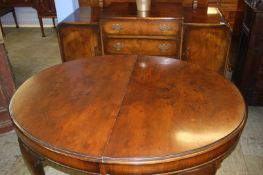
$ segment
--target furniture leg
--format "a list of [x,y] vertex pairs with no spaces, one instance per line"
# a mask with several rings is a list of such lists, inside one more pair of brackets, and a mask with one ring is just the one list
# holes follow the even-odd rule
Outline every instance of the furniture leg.
[[41,160],[41,159],[38,155],[33,152],[19,139],[18,140],[19,144],[22,155],[25,162],[28,168],[32,175],[45,175],[45,174]]
[[16,13],[15,14],[15,9],[13,7],[12,13],[16,26],[16,28],[20,28],[19,27],[17,20]]
[[52,20],[54,28],[56,28],[55,22],[55,18],[53,17],[52,16]]
[[5,35],[2,24],[1,19],[0,17],[0,26],[2,33],[3,36],[5,36]]
[[39,17],[39,21],[41,29],[42,35],[42,37],[45,37],[44,29],[43,24],[42,17]]

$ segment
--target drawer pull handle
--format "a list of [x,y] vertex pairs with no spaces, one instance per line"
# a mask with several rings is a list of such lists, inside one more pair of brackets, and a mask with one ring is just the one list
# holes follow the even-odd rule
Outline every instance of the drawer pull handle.
[[172,30],[171,26],[170,26],[166,24],[160,24],[159,29],[163,32],[169,31]]
[[159,43],[159,48],[161,52],[168,52],[166,51],[170,48],[170,44],[165,43],[161,43],[160,45]]
[[115,31],[120,32],[122,29],[122,25],[120,24],[112,24],[112,29]]
[[117,42],[113,44],[113,47],[118,51],[119,51],[124,47],[123,44],[124,43],[118,42]]

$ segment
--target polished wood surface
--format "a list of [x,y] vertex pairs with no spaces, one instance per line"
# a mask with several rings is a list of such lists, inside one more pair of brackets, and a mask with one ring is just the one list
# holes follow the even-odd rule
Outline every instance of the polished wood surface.
[[74,59],[83,58],[96,55],[129,54],[164,56],[185,60],[196,64],[204,68],[212,70],[217,72],[224,76],[229,63],[228,58],[229,47],[231,40],[231,31],[229,25],[226,23],[219,10],[213,6],[205,8],[200,7],[196,9],[190,7],[186,7],[179,3],[168,2],[164,3],[153,1],[149,12],[144,14],[138,13],[134,2],[128,3],[110,3],[106,6],[102,8],[98,7],[82,7],[78,9],[59,24],[58,30],[62,60],[67,61]]
[[[113,56],[92,57],[88,59],[71,61],[45,70],[26,81],[17,91],[13,97],[10,108],[10,112],[18,135],[22,143],[22,149],[27,148],[32,151],[34,156],[30,158],[31,153],[26,150],[26,161],[31,161],[38,154],[38,160],[45,159],[51,160],[60,164],[88,172],[104,174],[160,174],[165,173],[194,174],[214,174],[221,161],[234,149],[246,121],[246,107],[240,94],[233,84],[216,73],[201,69],[198,66],[171,58],[129,55],[117,55]],[[41,167],[39,163],[34,172],[41,171]]]
[[[45,37],[43,22],[43,18],[52,18],[52,20],[55,28],[55,21],[54,21],[56,17],[56,11],[55,4],[54,0],[0,0],[0,9],[3,8],[10,8],[14,9],[14,7],[31,7],[35,9],[36,9],[40,25],[41,29],[42,37]],[[15,16],[14,17],[15,19]],[[17,22],[16,23],[17,25]]]
[[[95,24],[83,25],[77,25],[67,24],[63,26],[63,30],[60,30],[62,31],[58,33],[59,38],[59,42],[61,43],[60,47],[61,53],[63,60],[64,61],[74,60],[76,58],[85,58],[88,56],[86,55],[94,56],[101,55],[101,48],[99,33],[96,31],[99,31],[99,26]],[[76,50],[73,52],[71,51]]]
[[228,25],[231,29],[231,35],[232,35],[230,47],[229,52],[229,62],[228,71],[232,71],[235,69],[237,53],[238,53],[238,45],[241,31],[243,18],[244,14],[245,5],[244,0],[219,0],[221,1],[213,2],[208,3],[212,6],[217,7],[220,11],[224,19]]
[[[226,26],[211,26],[189,25],[184,25],[184,32],[183,53],[182,60],[199,65],[204,68],[218,72],[222,75],[226,75],[227,68],[228,64],[228,57],[229,49],[231,41],[231,34]],[[216,49],[210,49],[212,48],[218,48]]]

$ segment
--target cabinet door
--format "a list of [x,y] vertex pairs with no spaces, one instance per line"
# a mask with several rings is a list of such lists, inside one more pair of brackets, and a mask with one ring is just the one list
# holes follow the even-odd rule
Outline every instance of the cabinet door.
[[43,17],[46,16],[56,16],[56,11],[55,4],[54,0],[36,0],[36,6],[38,13],[38,15]]
[[221,75],[225,75],[228,61],[228,55],[230,43],[230,32],[229,28],[224,25],[213,25],[209,26],[205,25],[194,25],[189,24],[185,25],[184,24],[183,49],[182,59],[200,66],[217,72],[221,74]]
[[61,52],[62,60],[64,61],[68,61],[81,58],[86,58],[90,56],[102,55],[101,54],[101,46],[100,41],[99,26],[96,24],[87,24],[79,25],[73,24],[73,25],[61,23],[58,27],[58,31],[59,43]]

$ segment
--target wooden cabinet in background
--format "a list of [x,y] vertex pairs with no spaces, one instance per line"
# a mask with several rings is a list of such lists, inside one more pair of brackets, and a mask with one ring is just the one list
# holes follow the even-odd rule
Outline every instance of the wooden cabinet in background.
[[[10,100],[12,96],[15,91],[15,86],[11,70],[7,55],[6,56],[6,51],[3,43],[2,36],[0,33],[0,134],[4,133],[11,130],[12,128],[12,123],[9,115],[8,108]],[[0,32],[1,34],[1,30]]]
[[45,35],[43,27],[43,22],[42,18],[52,18],[52,21],[55,28],[55,22],[54,18],[56,18],[56,11],[55,4],[54,0],[32,0],[34,1],[34,5],[37,11],[40,24],[42,33],[42,36],[45,37]]
[[232,72],[235,68],[236,60],[238,49],[238,45],[241,31],[243,18],[244,14],[244,9],[245,5],[244,0],[221,0],[217,2],[211,2],[210,4],[217,7],[220,11],[226,22],[230,26],[232,33],[231,43],[230,47],[229,56],[229,67]]
[[59,25],[58,27],[60,31],[59,34],[60,45],[62,57],[63,61],[67,61],[76,59],[77,58],[85,58],[88,56],[94,56],[101,55],[101,48],[99,30],[99,25],[95,24],[80,25],[70,24]]
[[[137,13],[136,3],[122,3],[111,3],[102,9],[98,7],[81,7],[59,24],[58,29],[59,42],[63,61],[68,61],[73,59],[84,58],[100,54],[104,55],[121,54],[131,54],[163,56],[181,59],[194,63],[200,66],[217,72],[225,76],[228,59],[228,53],[230,41],[230,29],[215,7],[208,8],[214,12],[210,13],[207,8],[192,9],[192,7],[185,7],[177,3],[162,3],[152,2],[151,9],[148,14]],[[96,30],[98,26],[101,30]]]
[[263,32],[262,28],[263,18],[263,2],[259,3],[254,3],[246,1],[246,6],[244,19],[241,34],[236,69],[233,78],[236,84],[242,93],[248,105],[263,105]]
[[0,0],[0,8],[3,7],[13,7],[11,8],[18,7],[31,7],[36,9],[38,16],[42,34],[43,38],[45,35],[44,31],[42,18],[52,18],[52,20],[55,28],[55,23],[54,18],[56,18],[56,11],[55,4],[54,0]]
[[103,42],[104,54],[132,54],[164,56],[168,56],[176,58],[180,58],[181,54],[181,46],[182,24],[182,19],[167,19],[163,18],[143,19],[129,19],[125,17],[116,18],[112,17],[107,17],[100,20],[102,40]]
[[208,69],[216,71],[223,75],[224,75],[227,68],[228,54],[230,43],[231,37],[229,29],[225,25],[207,26],[203,26],[190,24],[188,25],[184,25],[184,30],[183,55],[182,59],[189,62],[200,65]]

